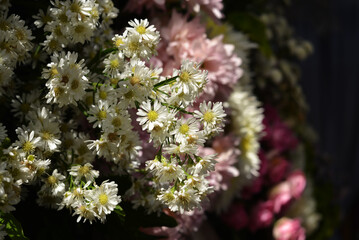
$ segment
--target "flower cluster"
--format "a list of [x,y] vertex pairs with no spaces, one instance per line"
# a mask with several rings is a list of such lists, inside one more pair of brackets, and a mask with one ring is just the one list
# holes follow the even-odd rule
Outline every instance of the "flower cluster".
[[23,63],[30,57],[29,51],[32,49],[33,45],[31,42],[34,38],[30,29],[25,25],[25,21],[21,20],[19,16],[13,14],[9,16],[7,11],[0,11],[0,88],[0,94],[4,92],[3,88],[9,85],[14,74],[14,69],[17,64]]
[[93,166],[89,163],[82,165],[75,165],[69,169],[69,174],[71,175],[72,185],[63,195],[64,196],[59,209],[66,207],[74,210],[74,215],[78,215],[77,222],[84,218],[84,221],[89,220],[91,224],[93,220],[98,219],[103,223],[106,219],[106,215],[113,211],[121,201],[121,197],[117,195],[118,193],[117,184],[114,182],[103,181],[99,187],[94,180],[99,176],[99,171],[93,169]]

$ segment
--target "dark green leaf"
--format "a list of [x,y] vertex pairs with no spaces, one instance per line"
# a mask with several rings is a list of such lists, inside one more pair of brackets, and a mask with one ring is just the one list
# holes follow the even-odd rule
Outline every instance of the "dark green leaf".
[[170,78],[160,82],[154,85],[154,89],[156,89],[160,87],[174,83],[176,80],[176,78],[179,76],[175,76],[175,77]]
[[24,235],[22,227],[19,221],[10,213],[1,213],[0,223],[4,225],[5,225],[5,230],[9,237],[14,240],[27,240],[28,238]]

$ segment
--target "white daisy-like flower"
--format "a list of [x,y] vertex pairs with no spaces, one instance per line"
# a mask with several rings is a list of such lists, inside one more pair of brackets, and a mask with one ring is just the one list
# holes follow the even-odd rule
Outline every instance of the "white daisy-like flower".
[[171,135],[174,135],[176,142],[181,143],[186,143],[187,141],[187,137],[190,136],[194,136],[199,130],[199,124],[196,120],[195,118],[190,118],[186,119],[182,118],[181,120],[178,120],[175,128],[171,133]]
[[97,88],[95,96],[96,101],[97,100],[106,101],[112,104],[115,104],[117,101],[117,92],[112,86],[108,85],[103,85],[98,88]]
[[75,210],[75,211],[73,214],[73,216],[78,215],[77,222],[81,221],[82,217],[84,219],[83,223],[84,222],[87,220],[92,224],[92,220],[93,222],[96,218],[96,216],[95,207],[93,203],[77,202],[79,203],[73,204],[76,206],[73,206]]
[[150,99],[149,101],[143,102],[140,106],[140,108],[137,113],[138,117],[137,120],[142,127],[143,130],[148,130],[149,132],[153,130],[153,128],[157,126],[162,127],[163,127],[163,122],[167,119],[166,117],[168,113],[168,112],[167,108],[163,106],[156,100],[154,102],[152,106]]
[[75,183],[77,183],[84,177],[87,183],[89,181],[94,182],[95,178],[97,178],[99,175],[99,171],[93,169],[93,168],[92,164],[88,163],[84,164],[86,165],[77,165],[70,168],[72,169],[69,169],[69,174],[75,177]]
[[63,181],[65,180],[65,176],[59,173],[57,169],[55,169],[52,174],[48,177],[46,178],[44,187],[45,186],[50,187],[51,191],[52,194],[56,196],[62,195],[65,191],[65,185]]
[[160,183],[169,183],[175,180],[180,179],[184,179],[186,175],[185,174],[181,167],[177,163],[173,158],[171,162],[169,162],[164,158],[162,157],[160,164],[149,164],[147,168],[152,170],[151,171],[153,175],[154,174]]
[[212,171],[214,171],[215,167],[215,165],[217,162],[215,159],[217,155],[216,154],[213,154],[202,157],[199,157],[198,156],[199,160],[193,168],[193,173],[194,175],[198,174],[200,175],[204,175]]
[[187,94],[191,94],[197,97],[199,89],[202,88],[203,85],[206,81],[207,73],[208,72],[199,70],[199,64],[196,63],[192,61],[186,60],[184,60],[181,65],[181,69],[179,70],[175,70],[173,74],[173,76],[178,76],[176,83],[173,85],[173,89],[176,89],[176,93],[178,94],[182,93]]
[[97,127],[97,126],[101,127],[103,122],[107,117],[109,114],[111,109],[107,101],[99,101],[97,105],[92,105],[88,113],[90,114],[88,117],[89,122],[92,123],[93,123],[93,127]]
[[193,115],[197,118],[201,120],[204,125],[204,130],[209,134],[213,132],[216,132],[221,131],[221,126],[222,128],[224,118],[226,115],[223,109],[223,106],[221,102],[214,103],[212,107],[212,102],[208,102],[207,105],[205,102],[201,103],[199,107],[200,111],[196,110]]
[[124,47],[123,51],[126,57],[130,58],[134,58],[149,59],[154,53],[155,49],[152,49],[141,41],[141,37],[137,34],[132,34],[127,36],[124,40]]
[[124,36],[116,34],[115,35],[112,39],[113,42],[116,47],[120,50],[122,50],[124,47]]
[[193,155],[197,153],[198,149],[198,146],[194,145],[191,144],[191,145],[180,143],[182,144],[175,144],[171,143],[163,148],[163,151],[168,154],[172,155],[191,154]]
[[119,77],[124,68],[124,56],[122,52],[117,52],[119,53],[112,53],[106,58],[104,60],[105,69],[104,69],[103,73],[107,74],[112,78],[114,78]]
[[105,215],[110,214],[121,201],[121,197],[117,195],[118,191],[116,182],[111,182],[105,181],[98,187],[94,189],[92,193],[92,194],[88,197],[92,199],[97,209],[99,215],[102,215],[102,213],[107,214]]
[[41,139],[39,143],[39,146],[43,148],[45,151],[49,151],[52,152],[56,151],[61,144],[60,137],[61,132],[60,131],[59,124],[56,122],[51,122],[47,119],[42,122],[36,122],[36,124],[31,124],[30,127],[35,130],[37,134]]
[[34,152],[35,148],[39,146],[41,138],[39,137],[35,137],[35,132],[33,131],[29,132],[21,128],[17,128],[16,131],[19,140],[18,140],[13,144],[16,146],[20,147],[24,152],[29,154],[30,153]]
[[190,211],[197,207],[200,207],[200,201],[201,203],[200,195],[194,189],[186,187],[187,186],[182,186],[180,190],[178,192],[177,190],[174,192],[175,198],[170,204],[169,207],[172,211],[178,211],[182,214],[186,211]]
[[141,19],[140,21],[136,19],[135,19],[128,22],[131,27],[127,27],[125,32],[124,35],[126,36],[128,32],[132,34],[138,35],[145,41],[149,44],[152,45],[156,44],[159,40],[160,36],[158,31],[156,31],[156,28],[152,25],[149,26],[149,21],[146,19]]

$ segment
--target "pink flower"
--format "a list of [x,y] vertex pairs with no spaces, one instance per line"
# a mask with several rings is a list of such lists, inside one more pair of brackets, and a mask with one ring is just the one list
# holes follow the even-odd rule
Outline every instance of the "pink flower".
[[299,170],[293,172],[288,176],[287,181],[289,182],[291,191],[291,195],[295,198],[299,198],[302,194],[305,188],[306,184],[306,178],[303,172]]
[[277,157],[273,157],[269,162],[268,175],[269,180],[273,183],[277,183],[277,182],[281,181],[288,171],[289,165],[288,161],[283,157],[279,156],[275,156]]
[[290,182],[281,182],[270,190],[269,196],[269,200],[273,201],[273,208],[275,213],[279,213],[283,207],[287,205],[291,200],[292,198],[291,187],[289,183]]
[[297,138],[294,135],[292,131],[280,118],[276,110],[273,107],[267,106],[265,108],[265,119],[262,121],[265,126],[265,135],[262,139],[262,141],[269,145],[270,148],[274,148],[278,153],[295,148],[297,146],[298,142]]
[[163,68],[163,74],[171,74],[174,68],[179,68],[183,60],[188,59],[195,61],[202,64],[201,68],[208,71],[208,81],[204,90],[200,96],[198,102],[207,101],[223,101],[227,99],[235,84],[243,74],[243,70],[239,67],[243,61],[234,53],[234,46],[230,44],[223,44],[223,36],[219,36],[213,39],[208,39],[205,33],[205,27],[200,23],[198,17],[191,21],[187,21],[187,18],[175,12],[174,11],[168,24],[160,28],[162,35],[162,41],[158,52],[158,56],[152,61],[157,66]]
[[206,12],[213,17],[218,19],[223,18],[223,15],[221,11],[223,9],[223,5],[222,0],[186,0],[190,9],[191,10],[198,13],[202,8]]
[[248,218],[247,214],[243,205],[239,203],[234,203],[234,204],[230,206],[230,207],[226,213],[222,215],[222,219],[227,225],[236,230],[239,230],[247,226],[248,224]]
[[277,240],[305,240],[305,229],[301,227],[300,221],[297,219],[291,219],[284,217],[283,217],[276,222],[273,229],[273,237]]
[[255,231],[258,229],[267,227],[272,223],[274,214],[273,211],[273,202],[271,201],[267,201],[265,202],[259,202],[253,209],[251,213],[251,218],[250,227],[251,231]]

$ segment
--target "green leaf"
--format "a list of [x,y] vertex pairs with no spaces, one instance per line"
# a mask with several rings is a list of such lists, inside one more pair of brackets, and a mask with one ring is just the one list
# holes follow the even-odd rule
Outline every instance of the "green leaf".
[[179,76],[175,76],[175,77],[170,78],[160,82],[154,85],[154,89],[156,89],[160,87],[174,83],[176,80],[176,78]]
[[124,218],[126,215],[122,207],[118,205],[117,205],[114,210],[114,211],[121,219],[125,219]]
[[253,14],[241,12],[235,12],[237,13],[233,13],[229,14],[228,19],[230,23],[232,23],[235,28],[247,34],[251,40],[257,43],[259,47],[259,50],[267,57],[271,56],[272,52],[272,50],[268,39],[266,33],[266,27],[263,22],[261,22],[259,18]]
[[9,237],[14,240],[28,240],[28,238],[24,235],[22,227],[19,221],[10,213],[1,213],[0,222],[1,225],[5,225],[5,230]]

